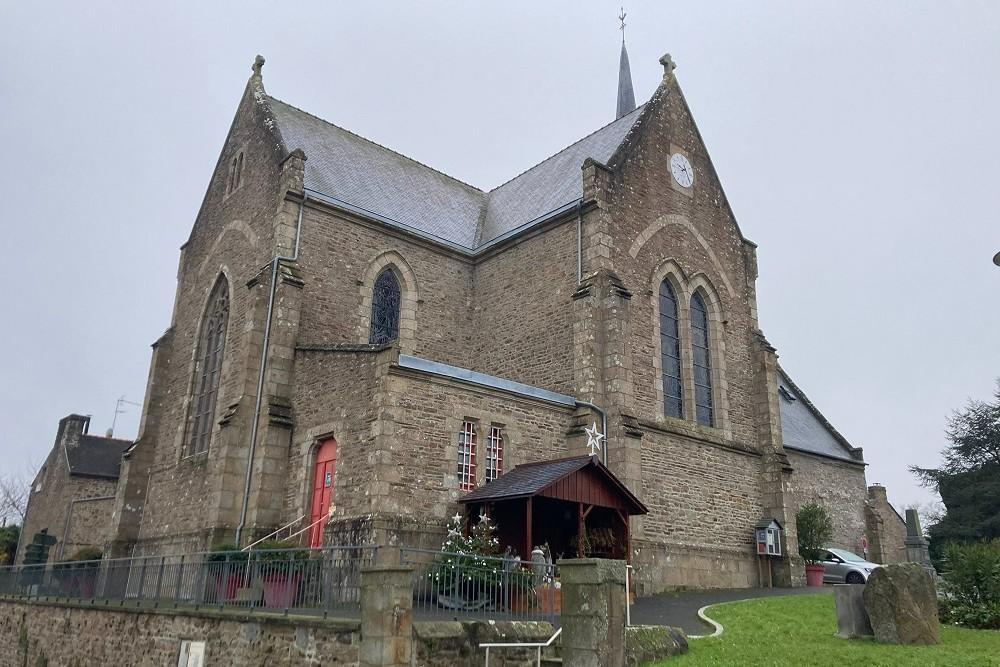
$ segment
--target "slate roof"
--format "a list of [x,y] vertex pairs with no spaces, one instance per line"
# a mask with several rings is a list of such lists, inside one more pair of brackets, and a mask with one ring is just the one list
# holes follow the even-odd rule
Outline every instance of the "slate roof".
[[510,471],[459,499],[459,503],[506,500],[537,495],[556,482],[588,466],[592,465],[602,472],[641,513],[646,513],[648,509],[595,457],[584,455],[560,459],[519,465]]
[[857,463],[863,463],[862,453],[861,449],[853,447],[826,419],[783,370],[779,370],[779,403],[782,437],[785,448]]
[[301,148],[306,155],[305,188],[385,221],[406,227],[469,250],[473,250],[541,219],[555,211],[570,207],[582,198],[581,166],[588,156],[602,163],[608,162],[642,113],[642,106],[582,139],[491,191],[486,192],[301,110],[269,95],[268,101],[288,151]]
[[127,440],[85,435],[81,435],[77,445],[65,448],[71,475],[78,475],[116,479],[120,476],[121,455],[134,443]]

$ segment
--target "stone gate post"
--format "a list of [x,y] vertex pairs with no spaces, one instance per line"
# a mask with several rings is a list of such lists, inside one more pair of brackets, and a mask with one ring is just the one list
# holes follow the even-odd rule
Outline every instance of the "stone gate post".
[[564,664],[576,667],[623,667],[625,658],[625,587],[626,565],[624,561],[586,558],[559,561],[562,589],[562,653]]
[[410,667],[412,650],[412,569],[398,566],[381,566],[362,569],[361,576],[361,626],[360,667]]

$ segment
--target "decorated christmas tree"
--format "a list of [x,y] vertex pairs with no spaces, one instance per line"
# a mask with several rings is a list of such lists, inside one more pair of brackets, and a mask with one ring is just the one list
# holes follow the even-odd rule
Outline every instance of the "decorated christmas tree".
[[496,525],[484,514],[480,515],[478,521],[474,522],[470,534],[466,536],[462,530],[463,519],[462,514],[457,514],[450,519],[447,535],[442,545],[441,551],[443,552],[474,556],[499,557],[501,553],[498,539],[495,535]]
[[441,554],[428,576],[436,586],[439,605],[455,608],[475,608],[489,603],[503,568],[499,541],[495,534],[496,526],[485,514],[479,516],[468,535],[463,532],[463,515],[457,514],[449,520],[448,532],[442,544]]

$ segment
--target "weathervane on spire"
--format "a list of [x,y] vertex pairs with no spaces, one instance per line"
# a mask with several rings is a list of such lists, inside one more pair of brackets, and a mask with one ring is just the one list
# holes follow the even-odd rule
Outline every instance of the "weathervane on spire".
[[625,23],[626,15],[623,6],[619,9],[621,9],[619,17],[620,23],[620,29],[622,32],[622,41],[624,44],[625,38],[625,33],[626,21]]

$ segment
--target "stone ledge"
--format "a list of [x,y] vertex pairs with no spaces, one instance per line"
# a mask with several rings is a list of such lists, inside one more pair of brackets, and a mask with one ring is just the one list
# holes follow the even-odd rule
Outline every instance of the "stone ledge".
[[8,596],[0,596],[0,603],[19,604],[124,613],[162,615],[214,619],[248,623],[253,622],[266,622],[294,626],[305,626],[320,627],[336,631],[360,631],[360,620],[341,618],[333,618],[316,615],[288,614],[269,612],[257,612],[249,613],[242,610],[187,606],[160,606],[156,607],[128,606],[117,604],[104,604],[101,600],[90,603],[68,598],[49,598],[27,599]]

